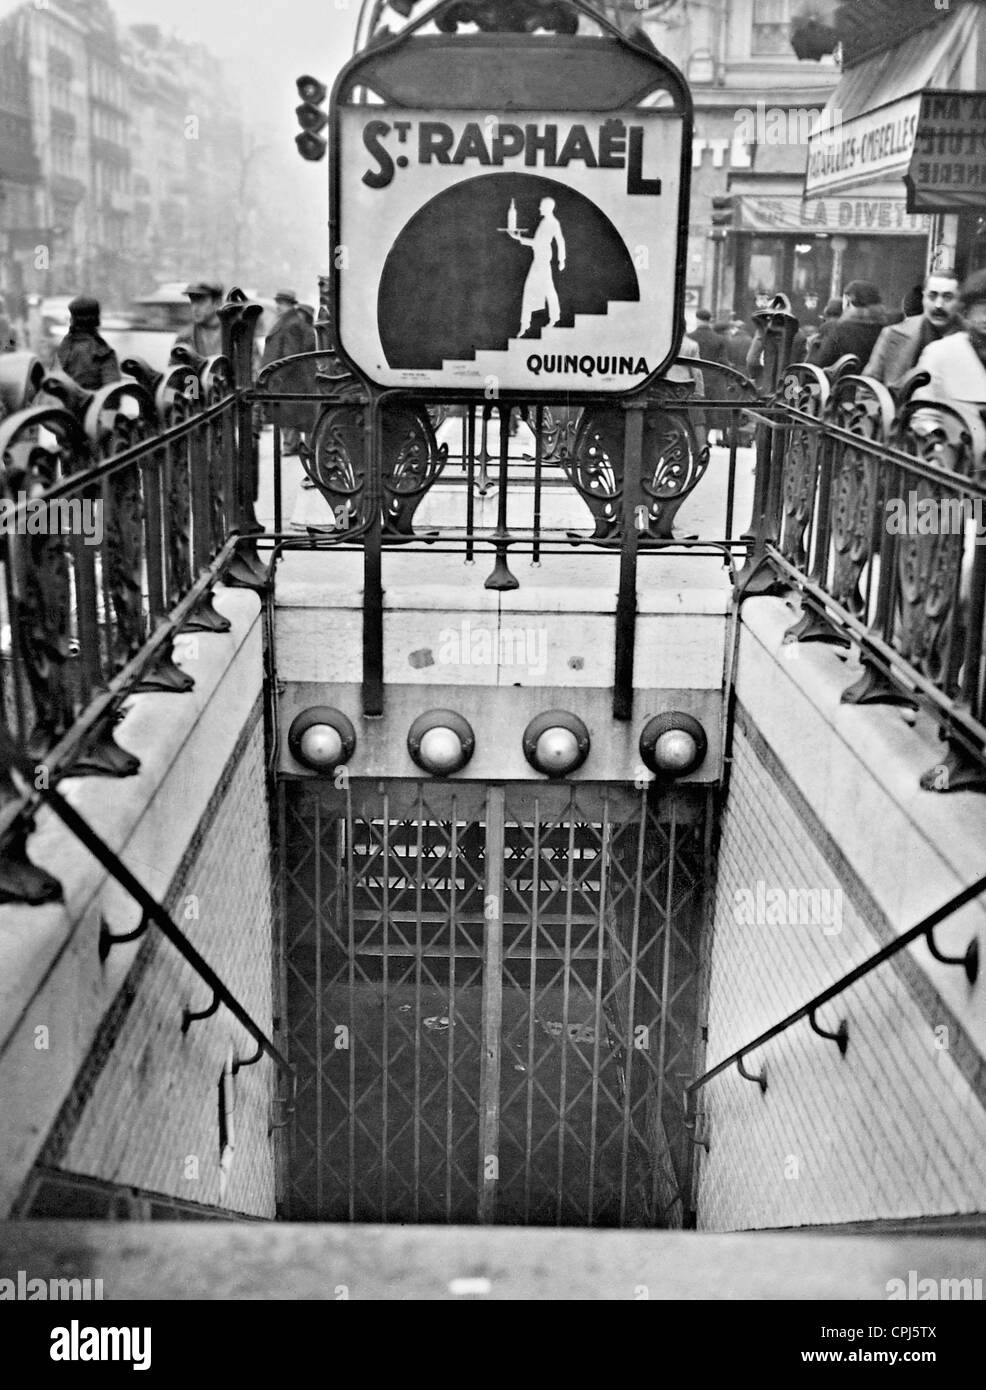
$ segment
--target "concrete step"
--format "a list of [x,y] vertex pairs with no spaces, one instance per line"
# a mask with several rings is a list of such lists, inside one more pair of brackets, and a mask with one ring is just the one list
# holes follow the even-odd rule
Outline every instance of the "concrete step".
[[[205,1223],[110,1223],[49,1221],[0,1224],[0,1278],[14,1278],[23,1269],[33,1278],[100,1278],[106,1300],[335,1300],[344,1288],[349,1299],[626,1300],[861,1300],[886,1302],[894,1280],[907,1281],[911,1270],[922,1279],[986,1279],[986,1240],[956,1235],[831,1235],[815,1233],[722,1234],[533,1228]],[[913,1315],[899,1321],[933,1321]],[[85,1316],[80,1307],[64,1316]]]

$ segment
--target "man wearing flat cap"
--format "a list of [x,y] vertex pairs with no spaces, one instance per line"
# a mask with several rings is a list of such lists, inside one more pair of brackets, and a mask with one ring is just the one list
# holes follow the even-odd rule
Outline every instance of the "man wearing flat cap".
[[100,304],[96,299],[80,295],[69,303],[70,324],[68,332],[56,349],[57,360],[62,370],[86,391],[95,391],[122,379],[117,357],[114,351],[98,332],[100,324]]
[[[279,290],[274,297],[278,320],[264,342],[263,366],[297,354],[315,351],[317,346],[315,331],[300,310],[296,294],[289,290]],[[315,408],[314,403],[282,402],[276,416],[281,428],[282,456],[298,455],[302,432],[308,434],[313,427]],[[315,364],[299,363],[276,373],[271,384],[273,390],[289,392],[313,392],[315,388]]]
[[211,358],[222,354],[222,328],[217,312],[223,298],[223,286],[214,282],[199,281],[189,285],[185,292],[191,303],[193,323],[176,337],[175,346],[186,346],[203,358]]

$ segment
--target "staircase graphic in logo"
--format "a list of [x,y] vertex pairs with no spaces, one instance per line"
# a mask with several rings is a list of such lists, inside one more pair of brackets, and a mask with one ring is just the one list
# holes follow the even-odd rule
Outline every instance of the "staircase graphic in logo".
[[[442,375],[454,379],[457,386],[482,386],[490,376],[507,382],[522,375],[527,385],[531,373],[551,389],[586,388],[590,381],[599,385],[630,389],[652,371],[664,354],[659,345],[652,342],[641,343],[641,306],[639,302],[611,301],[606,314],[576,313],[572,327],[544,327],[535,336],[510,338],[506,350],[477,350],[470,358],[443,359]],[[591,357],[594,363],[608,358],[610,370],[586,372],[564,368],[565,359]],[[635,372],[642,356],[646,356],[646,371]],[[527,367],[530,357],[539,358],[539,368]]]

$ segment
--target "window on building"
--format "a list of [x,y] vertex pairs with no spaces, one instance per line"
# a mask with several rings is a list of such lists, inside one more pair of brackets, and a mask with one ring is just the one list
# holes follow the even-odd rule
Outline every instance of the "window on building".
[[753,56],[782,56],[793,57],[790,40],[791,0],[754,0],[751,52]]
[[782,238],[771,238],[755,237],[751,239],[747,290],[758,308],[766,307],[771,297],[790,288],[783,283],[785,242]]
[[75,174],[74,161],[74,141],[72,137],[63,133],[51,132],[51,147],[52,167],[54,172],[71,178]]
[[71,81],[73,74],[73,64],[68,54],[57,48],[51,47],[48,52],[48,59],[49,75],[52,80],[57,79],[65,81]]

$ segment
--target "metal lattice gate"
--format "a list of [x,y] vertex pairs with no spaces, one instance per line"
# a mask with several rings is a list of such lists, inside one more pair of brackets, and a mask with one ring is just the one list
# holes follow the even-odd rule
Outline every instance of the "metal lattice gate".
[[288,1034],[299,1081],[289,1178],[291,1218],[314,1220],[499,1222],[583,1225],[681,1225],[690,1146],[681,1106],[682,1084],[693,1071],[711,821],[707,791],[682,789],[664,797],[593,786],[353,783],[344,792],[311,780],[281,783],[284,938]]

